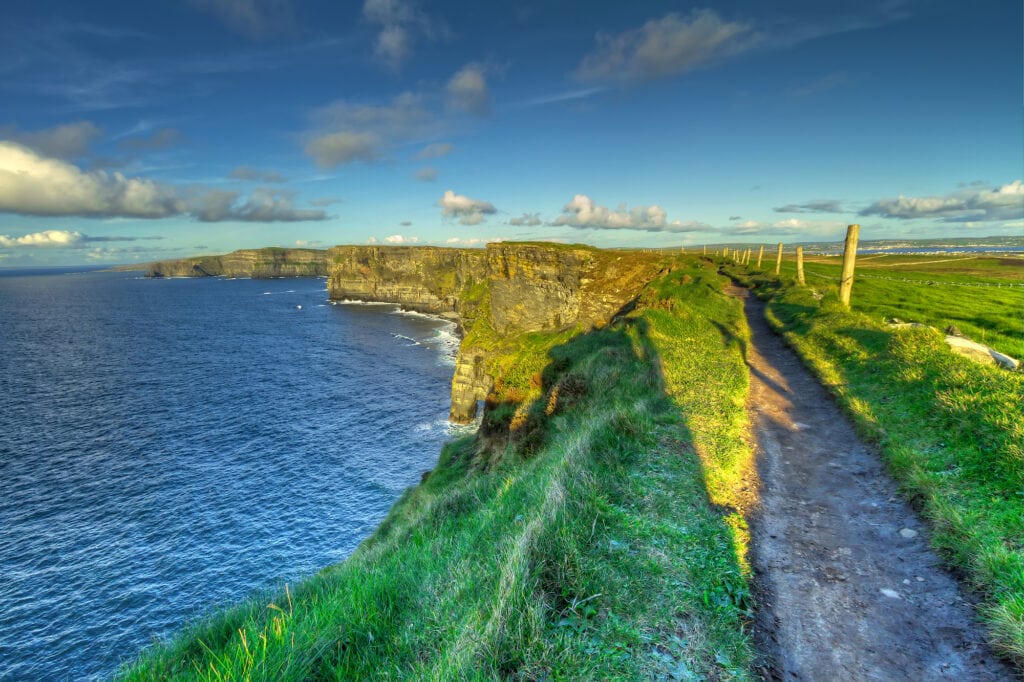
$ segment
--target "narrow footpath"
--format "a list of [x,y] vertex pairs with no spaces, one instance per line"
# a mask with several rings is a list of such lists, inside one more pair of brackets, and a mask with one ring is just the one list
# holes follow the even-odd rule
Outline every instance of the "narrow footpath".
[[756,625],[758,643],[771,659],[766,670],[771,679],[821,681],[846,680],[1014,680],[1014,670],[990,651],[972,607],[953,578],[942,567],[927,542],[927,531],[914,512],[903,502],[879,458],[861,443],[848,419],[784,341],[766,325],[761,301],[734,286],[729,293],[743,298],[752,339],[746,355],[752,382],[747,408],[757,449],[760,503],[751,520],[753,559],[759,608]]

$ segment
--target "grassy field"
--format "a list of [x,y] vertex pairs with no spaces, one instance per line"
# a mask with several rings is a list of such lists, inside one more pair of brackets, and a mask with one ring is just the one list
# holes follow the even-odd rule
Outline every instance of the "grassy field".
[[[1024,361],[1024,258],[1004,256],[941,256],[867,255],[858,257],[852,309],[880,321],[893,317],[908,322],[921,322],[942,329],[954,324],[964,335]],[[809,257],[804,264],[808,286],[824,287],[838,280],[841,267],[840,257]],[[782,278],[795,277],[795,261],[787,254],[783,261]]]
[[747,335],[739,303],[721,294],[722,279],[710,267],[689,259],[646,289],[636,309],[607,328],[566,338],[534,337],[496,364],[508,371],[503,409],[492,409],[479,435],[451,442],[425,482],[405,493],[378,530],[348,559],[279,594],[258,597],[192,626],[174,640],[155,646],[121,674],[128,680],[207,679],[752,679],[753,653],[746,631],[749,608],[746,529],[741,516],[753,457],[741,439],[747,383],[740,342]]
[[[854,419],[863,435],[875,442],[904,493],[921,510],[931,526],[933,546],[982,598],[981,612],[996,647],[1024,666],[1024,426],[1021,407],[1024,403],[1024,374],[978,365],[950,352],[937,331],[921,328],[892,329],[883,323],[884,316],[924,322],[940,327],[950,324],[1002,351],[1021,357],[1024,289],[956,285],[1021,282],[1021,260],[979,258],[946,260],[886,256],[859,262],[850,312],[837,301],[835,280],[838,269],[835,259],[808,262],[808,287],[794,286],[792,262],[781,277],[732,265],[728,267],[769,300],[766,313],[770,323],[783,334]],[[881,276],[913,280],[896,282]]]

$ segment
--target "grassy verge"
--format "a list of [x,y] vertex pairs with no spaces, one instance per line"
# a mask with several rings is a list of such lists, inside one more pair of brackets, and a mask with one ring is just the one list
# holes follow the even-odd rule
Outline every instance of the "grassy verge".
[[[773,277],[736,270],[770,300],[765,314],[850,413],[863,434],[876,443],[905,494],[920,508],[932,527],[932,543],[983,597],[981,612],[995,645],[1019,664],[1024,664],[1024,428],[1020,411],[1024,400],[1024,375],[973,363],[950,352],[937,331],[921,328],[891,329],[877,316],[858,311],[901,310],[882,288],[855,284],[853,312],[843,310],[831,285],[812,282],[805,288],[781,283]],[[1012,326],[1015,322],[992,316],[992,307],[973,307],[973,289],[942,288],[943,307],[978,325]]]
[[[534,338],[496,366],[534,368],[538,349],[543,349],[539,370],[509,381],[533,383],[533,391],[510,411],[520,419],[493,419],[487,434],[460,439],[445,447],[437,466],[421,485],[406,492],[377,531],[346,561],[325,570],[284,593],[250,601],[195,625],[172,641],[154,647],[121,675],[128,680],[161,679],[750,679],[753,654],[745,629],[749,606],[744,527],[738,514],[751,455],[738,438],[747,388],[740,341],[746,333],[738,303],[720,294],[720,277],[690,261],[648,288],[635,310],[607,328],[553,341]],[[514,434],[524,428],[534,434],[525,440]]]

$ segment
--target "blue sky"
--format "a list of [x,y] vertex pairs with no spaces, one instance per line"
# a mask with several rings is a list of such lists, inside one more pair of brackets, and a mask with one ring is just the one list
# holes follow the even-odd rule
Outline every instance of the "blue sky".
[[546,239],[609,246],[661,246],[723,242],[788,242],[841,240],[846,223],[860,222],[862,239],[1024,234],[1021,2],[987,0],[972,3],[904,0],[732,2],[447,2],[424,0],[185,0],[154,3],[6,0],[0,10],[0,265],[123,263],[263,246],[411,243],[474,247],[498,239]]

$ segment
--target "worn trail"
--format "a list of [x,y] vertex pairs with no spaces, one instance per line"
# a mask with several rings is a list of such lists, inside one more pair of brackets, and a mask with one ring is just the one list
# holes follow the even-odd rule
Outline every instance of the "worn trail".
[[970,603],[927,545],[927,532],[912,510],[902,501],[878,457],[860,442],[852,427],[830,397],[780,337],[766,326],[761,303],[741,288],[731,292],[744,298],[752,339],[746,354],[752,382],[748,406],[757,449],[760,503],[751,520],[753,556],[759,605],[756,625],[759,643],[771,658],[767,667],[773,678],[784,680],[1013,680],[1014,671],[990,652]]

